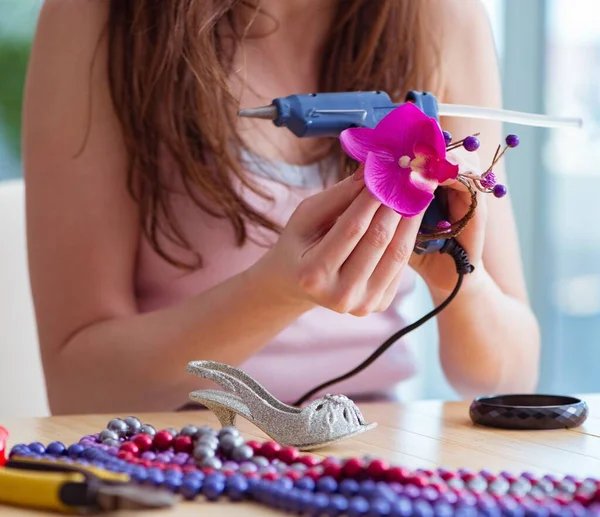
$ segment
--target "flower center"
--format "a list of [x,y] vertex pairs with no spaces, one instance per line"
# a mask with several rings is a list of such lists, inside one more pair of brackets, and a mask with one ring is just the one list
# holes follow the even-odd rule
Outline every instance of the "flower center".
[[425,190],[432,191],[439,185],[436,180],[428,178],[428,174],[431,166],[430,160],[427,156],[417,155],[413,160],[408,156],[403,156],[399,158],[398,163],[401,168],[410,169],[410,176],[413,183]]
[[403,156],[401,157],[400,157],[398,162],[400,167],[403,168],[409,168],[411,164],[411,161],[409,156]]
[[399,158],[398,163],[401,168],[408,168],[415,172],[423,174],[428,172],[430,167],[430,161],[429,157],[420,155],[415,156],[415,157],[412,161],[410,157],[405,155]]

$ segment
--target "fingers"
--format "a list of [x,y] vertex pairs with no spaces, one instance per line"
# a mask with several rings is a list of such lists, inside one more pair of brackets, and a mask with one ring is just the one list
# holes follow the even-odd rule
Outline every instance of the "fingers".
[[407,264],[413,251],[419,227],[422,220],[422,214],[421,216],[410,218],[403,218],[400,222],[391,242],[368,281],[368,292],[373,293],[380,298],[387,288],[392,284],[394,280]]
[[394,297],[401,281],[403,272],[413,252],[417,232],[421,222],[422,216],[412,218],[403,218],[399,223],[394,236],[367,282],[361,301],[351,313],[357,316],[365,316],[373,312],[379,312],[387,309]]
[[370,228],[372,221],[380,206],[379,202],[375,200],[368,190],[364,189],[341,216],[318,244],[308,252],[315,259],[327,264],[330,271],[338,271]]
[[337,312],[362,316],[386,308],[393,298],[401,280],[402,272],[412,254],[417,234],[423,215],[404,219],[394,210],[382,205],[364,186],[364,181],[351,178],[339,183],[336,187],[311,198],[311,203],[303,205],[295,231],[299,237],[298,225],[304,229],[303,251],[297,255],[300,259],[296,280],[300,292],[312,301]]
[[385,290],[382,295],[380,299],[378,304],[373,312],[382,312],[388,309],[391,304],[396,296],[404,275],[404,267],[396,276]]
[[361,167],[354,175],[347,178],[327,189],[302,201],[289,222],[301,237],[310,237],[318,230],[331,224],[348,209],[364,189],[364,184]]
[[351,284],[366,285],[379,262],[387,251],[390,243],[394,237],[402,217],[389,207],[380,206],[373,218],[367,230],[340,269],[340,276],[342,285]]
[[447,188],[463,193],[469,192],[469,190],[466,185],[464,185],[461,181],[455,180],[449,180],[439,185],[445,188]]

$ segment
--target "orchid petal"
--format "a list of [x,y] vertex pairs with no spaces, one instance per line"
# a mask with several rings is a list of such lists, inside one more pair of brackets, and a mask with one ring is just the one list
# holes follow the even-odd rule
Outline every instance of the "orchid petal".
[[398,149],[406,148],[407,144],[404,143],[402,131],[397,129],[393,132],[386,132],[381,130],[379,126],[373,129],[369,128],[350,128],[343,131],[340,135],[340,140],[342,148],[348,155],[359,162],[364,163],[369,152],[374,152],[398,156]]
[[434,147],[427,143],[423,141],[419,141],[415,143],[413,148],[413,152],[415,156],[422,156],[430,159],[437,160],[439,156]]
[[377,125],[377,129],[383,133],[388,134],[406,133],[410,135],[416,128],[429,119],[427,115],[412,103],[405,103],[390,111]]
[[373,196],[383,204],[393,209],[405,217],[412,217],[422,212],[429,204],[433,198],[433,193],[418,187],[411,180],[409,171],[401,169],[395,161],[376,153],[369,153],[365,163],[364,178],[366,186]]
[[459,171],[459,166],[451,163],[445,159],[440,159],[433,167],[432,174],[433,178],[440,184],[452,179],[457,179]]
[[379,145],[379,142],[377,138],[376,130],[369,128],[351,128],[343,131],[340,135],[340,140],[341,146],[345,153],[355,160],[362,163],[366,161],[367,156],[370,151],[375,151]]
[[[370,151],[383,151],[392,154],[397,159],[402,156],[408,156],[412,158],[413,154],[413,147],[418,138],[424,132],[420,128],[425,124],[429,124],[427,116],[415,106],[409,103],[400,105],[385,116],[372,131],[376,136],[369,142],[370,146]],[[424,128],[427,139],[431,133],[430,128]],[[347,130],[352,132],[357,131],[358,128]]]
[[442,158],[446,156],[446,145],[442,130],[440,126],[436,120],[432,118],[427,118],[426,122],[419,126],[420,134],[415,139],[416,142],[424,142],[428,144],[432,147],[437,157]]
[[428,116],[416,106],[411,103],[404,103],[392,111],[381,120],[376,127],[376,131],[389,135],[395,135],[396,145],[402,154],[409,154],[408,150],[412,151],[416,142],[425,142],[430,144],[433,148],[437,156],[445,156],[446,145],[442,130],[437,121],[433,118]]
[[459,169],[458,165],[454,165],[444,158],[440,158],[433,147],[427,143],[421,142],[417,142],[414,147],[415,156],[419,157],[423,157],[429,160],[429,166],[422,172],[427,179],[437,181],[438,183],[442,183],[450,179],[455,179],[458,175]]

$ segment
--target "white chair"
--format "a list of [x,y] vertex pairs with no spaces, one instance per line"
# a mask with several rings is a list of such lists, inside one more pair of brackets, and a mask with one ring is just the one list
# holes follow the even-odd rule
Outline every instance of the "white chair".
[[49,412],[44,378],[38,346],[36,325],[31,297],[27,261],[25,220],[24,185],[21,180],[0,181],[0,426],[2,421],[10,418],[47,416]]

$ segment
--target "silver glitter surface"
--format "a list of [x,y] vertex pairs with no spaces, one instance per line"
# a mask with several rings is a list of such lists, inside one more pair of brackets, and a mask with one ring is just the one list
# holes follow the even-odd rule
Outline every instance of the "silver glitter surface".
[[254,424],[279,444],[296,447],[300,450],[312,450],[356,435],[375,428],[377,423],[366,423],[359,409],[350,399],[343,395],[326,395],[303,408],[297,408],[281,402],[250,376],[237,368],[221,363],[209,361],[196,361],[188,363],[187,372],[215,382],[225,390],[201,390],[190,393],[190,399],[205,406],[215,414],[223,427],[233,427],[238,414]]

